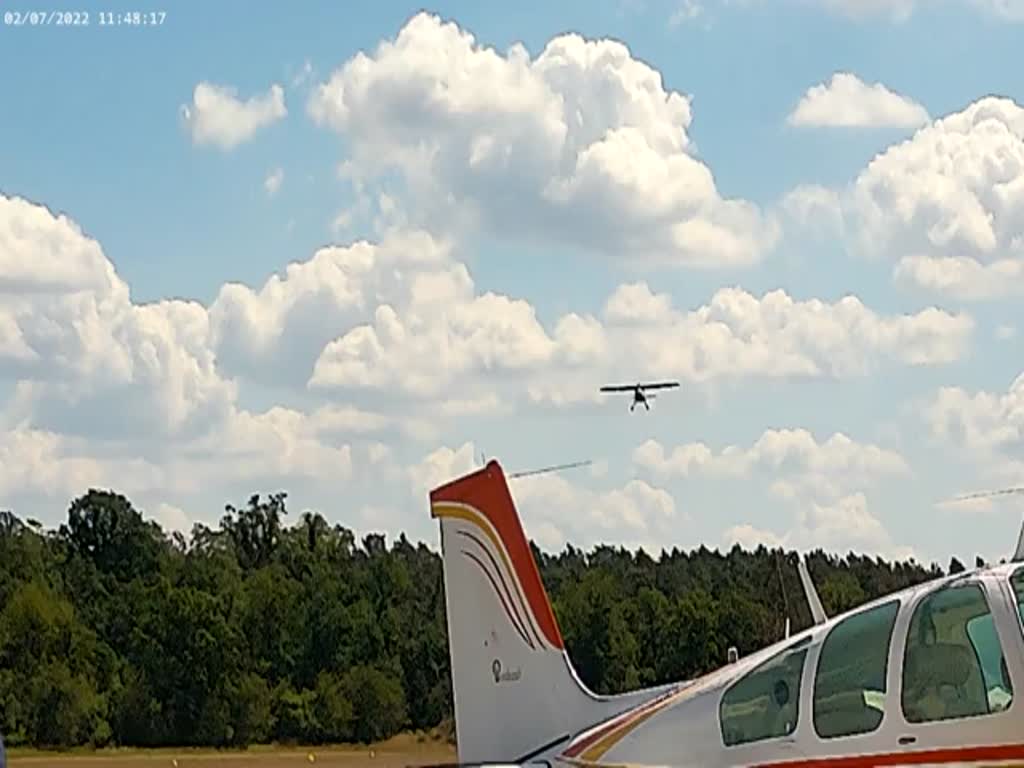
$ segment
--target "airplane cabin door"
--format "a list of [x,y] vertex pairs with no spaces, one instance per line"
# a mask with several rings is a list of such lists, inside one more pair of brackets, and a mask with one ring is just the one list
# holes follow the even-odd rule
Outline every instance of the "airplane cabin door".
[[1016,609],[994,577],[971,576],[920,594],[905,608],[903,633],[896,646],[890,678],[894,694],[889,708],[892,716],[887,735],[895,752],[936,751],[945,760],[959,759],[965,761],[1024,757],[1024,675],[1021,631]]

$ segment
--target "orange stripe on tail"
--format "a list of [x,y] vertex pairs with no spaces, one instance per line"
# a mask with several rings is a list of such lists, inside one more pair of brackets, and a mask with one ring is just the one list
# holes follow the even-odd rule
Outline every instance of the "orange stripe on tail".
[[564,651],[564,643],[548,597],[511,496],[503,470],[497,461],[492,460],[484,468],[431,491],[432,516],[439,517],[433,506],[446,503],[463,504],[478,510],[494,527],[511,559],[513,568],[528,602],[530,609],[547,641],[555,648]]

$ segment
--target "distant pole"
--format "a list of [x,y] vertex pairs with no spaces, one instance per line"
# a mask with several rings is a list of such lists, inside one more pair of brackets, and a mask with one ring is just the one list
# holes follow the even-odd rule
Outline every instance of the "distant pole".
[[784,582],[778,550],[776,553],[776,563],[779,580],[784,603],[784,608],[786,619],[786,623],[788,623],[790,618],[790,611],[788,603],[788,598]]

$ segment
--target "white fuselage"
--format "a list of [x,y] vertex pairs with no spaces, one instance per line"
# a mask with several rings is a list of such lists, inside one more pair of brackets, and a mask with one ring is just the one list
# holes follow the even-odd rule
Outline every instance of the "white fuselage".
[[1013,563],[941,578],[884,597],[828,620],[806,573],[801,575],[815,621],[814,627],[693,681],[600,697],[583,684],[574,670],[502,468],[494,459],[488,465],[431,490],[431,513],[440,524],[459,762],[573,766],[677,766],[681,768],[729,768],[755,765],[794,768],[860,768],[901,765],[1024,766],[1024,546],[1019,546]]
[[1024,581],[1024,566],[1016,564],[940,579],[880,599],[814,627],[682,687],[677,693],[641,712],[623,715],[575,738],[553,761],[569,764],[636,764],[711,768],[788,763],[797,766],[938,765],[1024,765],[1024,640],[1019,603],[1010,582],[1011,574]]

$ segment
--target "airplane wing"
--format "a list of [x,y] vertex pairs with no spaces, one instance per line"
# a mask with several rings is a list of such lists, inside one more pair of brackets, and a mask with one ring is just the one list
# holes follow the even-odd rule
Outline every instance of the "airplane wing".
[[679,386],[679,382],[658,382],[654,383],[644,383],[639,385],[641,389],[647,390],[648,389],[654,389],[673,388]]
[[632,391],[636,389],[636,385],[608,385],[600,388],[600,391],[605,392],[619,392]]

